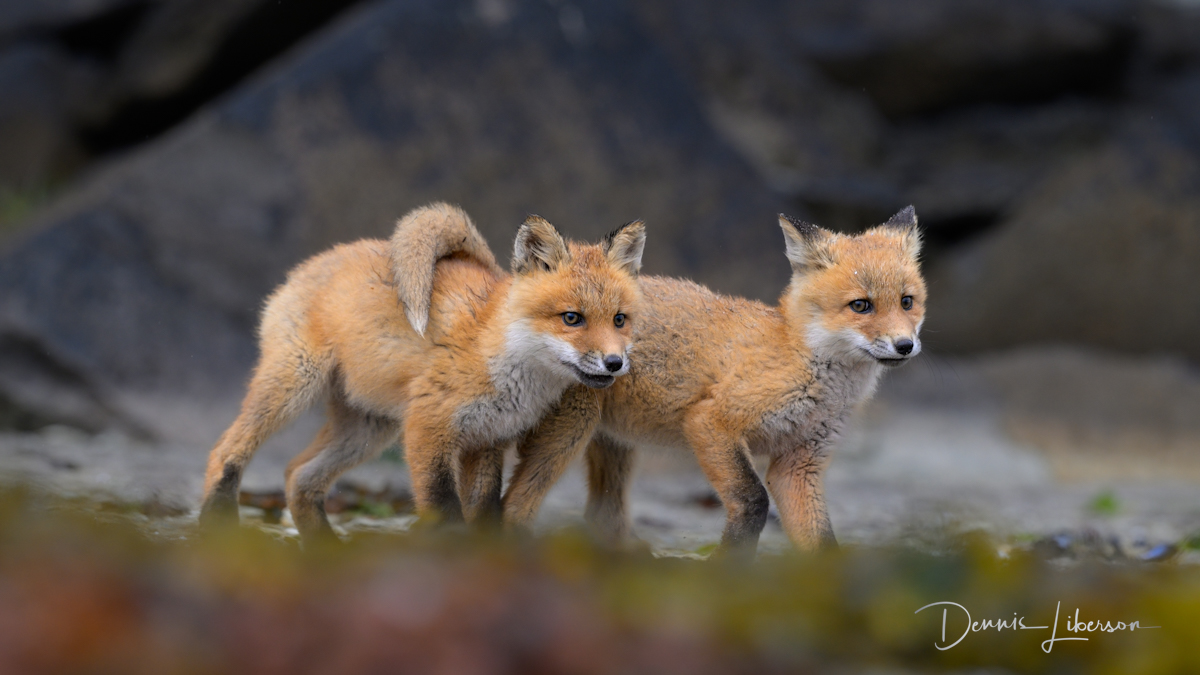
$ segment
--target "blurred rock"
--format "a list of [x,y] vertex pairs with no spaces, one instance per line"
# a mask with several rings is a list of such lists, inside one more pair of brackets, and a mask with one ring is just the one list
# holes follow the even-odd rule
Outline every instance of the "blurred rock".
[[[218,106],[157,143],[100,173],[62,201],[0,259],[0,336],[16,337],[55,373],[69,373],[165,437],[177,436],[160,391],[185,399],[236,396],[256,353],[251,334],[262,299],[295,262],[336,242],[387,234],[397,216],[434,198],[459,202],[473,215],[502,258],[524,214],[537,211],[575,237],[593,238],[634,217],[646,218],[651,233],[645,259],[647,272],[694,276],[725,291],[772,296],[781,289],[788,273],[773,215],[783,208],[750,170],[711,130],[687,88],[622,4],[599,1],[558,6],[395,1],[364,8]],[[28,384],[4,382],[6,395],[21,403]]]
[[117,12],[163,0],[0,0],[0,40],[15,34],[36,32],[81,22],[108,13]]
[[0,51],[0,138],[0,189],[11,187],[28,188],[42,185],[56,177],[64,175],[81,163],[85,152],[75,135],[75,119],[96,88],[98,75],[95,69],[72,58],[60,49],[45,43],[23,42]]
[[813,207],[815,215],[826,225],[839,227],[837,207],[852,209],[870,219],[885,219],[901,197],[871,166],[887,131],[886,124],[866,94],[834,84],[797,49],[796,31],[802,24],[795,3],[767,0],[730,4],[712,0],[657,0],[637,3],[639,14],[706,99],[710,119],[777,191]]
[[1079,343],[1134,352],[1165,351],[1194,356],[1194,342],[1200,328],[1200,313],[1186,310],[1187,299],[1200,294],[1200,278],[1194,272],[1200,254],[1200,155],[1189,148],[1185,129],[1149,112],[1133,114],[1116,137],[1101,148],[1055,169],[1020,205],[999,231],[957,252],[931,271],[930,342],[947,349],[978,351],[1031,343]]
[[187,84],[206,64],[220,46],[222,40],[240,20],[263,4],[267,0],[170,0],[150,13],[122,49],[113,86],[127,96],[160,96],[176,92]]
[[726,3],[655,0],[638,4],[640,15],[703,95],[714,124],[776,191],[803,204],[826,226],[850,231],[878,222],[904,204],[915,203],[931,238],[933,258],[945,247],[977,236],[999,225],[1031,188],[1059,163],[1101,146],[1108,138],[1127,96],[1151,96],[1162,73],[1191,62],[1196,52],[1189,39],[1200,31],[1196,12],[1145,2],[1118,0],[1087,4],[1060,0],[1022,0],[1010,3],[944,0],[899,5],[873,0],[792,3],[758,0],[731,7]]
[[[1116,536],[1106,536],[1091,527],[1078,532],[1062,532],[1036,540],[1029,547],[1036,557],[1048,560],[1064,561],[1103,560],[1115,562],[1127,558],[1120,541]],[[1166,558],[1161,555],[1151,558],[1138,555],[1138,559],[1149,561],[1159,561]],[[1169,545],[1161,544],[1153,550],[1174,549]]]
[[998,3],[985,0],[937,0],[901,4],[880,0],[796,3],[789,17],[802,47],[835,80],[851,87],[865,89],[889,118],[923,114],[978,103],[1024,103],[1051,100],[1067,93],[1113,93],[1121,87],[1122,66],[1131,51],[1134,33],[1130,18],[1136,3],[1117,0],[1083,3],[1066,0],[1016,0]]
[[928,242],[937,247],[955,244],[987,231],[1003,219],[1009,209],[1044,176],[1057,170],[1060,163],[1096,147],[1108,138],[1115,114],[1110,108],[1081,100],[1069,100],[1037,107],[983,106],[898,126],[890,137],[883,164],[887,175],[894,177],[898,192],[910,203],[916,204]]
[[[172,127],[359,0],[290,0],[286,5],[268,0],[133,0],[121,2],[0,3],[0,85],[12,95],[0,103],[0,145],[14,149],[2,158],[0,187],[24,188],[57,182],[97,158],[141,144]],[[31,64],[30,51],[41,56]]]
[[102,98],[83,125],[83,135],[90,149],[97,154],[110,153],[143,143],[181,122],[206,103],[217,98],[240,83],[246,77],[362,0],[290,0],[286,3],[263,0],[166,0],[146,12],[115,53]]
[[1146,2],[1140,4],[1137,24],[1140,35],[1139,48],[1147,57],[1152,68],[1160,70],[1177,70],[1200,61],[1200,4],[1189,0],[1179,0],[1175,2]]
[[1157,544],[1138,557],[1140,560],[1148,562],[1162,562],[1170,560],[1178,556],[1181,552],[1177,546],[1170,544]]

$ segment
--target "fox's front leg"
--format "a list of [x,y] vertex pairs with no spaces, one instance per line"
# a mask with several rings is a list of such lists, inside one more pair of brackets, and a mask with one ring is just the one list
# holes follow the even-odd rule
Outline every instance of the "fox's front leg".
[[460,451],[461,436],[448,420],[434,410],[424,410],[418,406],[413,406],[408,412],[403,434],[407,462],[410,468],[415,507],[422,522],[435,524],[442,523],[447,524],[458,523],[464,520],[463,508],[456,487],[455,459]]
[[605,546],[615,547],[621,545],[630,537],[630,526],[627,505],[628,488],[632,471],[634,448],[626,443],[608,437],[598,432],[587,447],[588,487],[588,498],[585,516],[593,537]]
[[723,555],[741,558],[754,556],[759,537],[766,524],[770,502],[768,494],[754,470],[747,447],[738,430],[723,422],[712,399],[700,402],[689,412],[684,424],[684,432],[702,469],[726,508],[727,516],[719,551]]
[[464,516],[468,523],[484,526],[501,524],[502,516],[502,495],[503,465],[505,448],[488,446],[464,450],[459,457],[459,468],[457,484]]
[[561,476],[571,461],[579,455],[592,437],[600,417],[600,404],[597,394],[581,385],[576,385],[567,390],[558,404],[518,444],[518,463],[503,499],[504,524],[511,527],[525,527],[532,523],[547,492]]
[[802,550],[811,551],[823,548],[836,548],[837,544],[828,514],[823,489],[823,474],[828,462],[828,450],[824,448],[804,447],[772,457],[767,473],[767,486],[776,503],[785,532],[796,547]]

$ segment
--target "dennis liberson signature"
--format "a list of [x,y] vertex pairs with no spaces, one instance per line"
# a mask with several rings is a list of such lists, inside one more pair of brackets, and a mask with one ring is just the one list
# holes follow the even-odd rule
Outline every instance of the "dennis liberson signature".
[[[1061,600],[1057,603],[1054,622],[1049,626],[1025,625],[1025,617],[1014,614],[1012,619],[985,619],[981,621],[973,621],[969,611],[962,605],[948,601],[929,603],[914,612],[916,614],[928,609],[939,606],[943,607],[942,616],[941,643],[934,642],[935,648],[942,651],[950,649],[962,642],[972,632],[1014,630],[1051,630],[1051,636],[1040,644],[1043,652],[1050,653],[1055,643],[1062,641],[1086,641],[1090,638],[1078,636],[1057,637],[1057,632],[1061,607]],[[1159,626],[1142,626],[1138,620],[1128,623],[1124,621],[1115,622],[1102,620],[1082,621],[1079,617],[1080,611],[1077,607],[1073,616],[1067,615],[1065,625],[1066,631],[1071,634],[1101,632],[1111,633],[1159,628]],[[962,634],[952,643],[947,644],[946,626],[948,614],[952,611],[965,615],[966,627]]]

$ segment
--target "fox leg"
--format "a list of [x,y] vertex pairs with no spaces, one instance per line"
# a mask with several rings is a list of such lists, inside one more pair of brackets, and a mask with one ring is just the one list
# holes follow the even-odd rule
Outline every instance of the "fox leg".
[[596,539],[606,545],[613,546],[621,544],[629,535],[631,529],[626,506],[629,480],[632,470],[634,448],[629,445],[598,433],[587,446],[588,488],[588,499],[585,516],[591,530]]
[[503,500],[504,521],[507,526],[526,527],[532,523],[546,494],[570,464],[582,451],[591,438],[600,418],[600,404],[596,394],[582,385],[569,387],[557,405],[538,425],[518,443],[518,462]]
[[334,430],[332,422],[327,420],[320,428],[309,445],[289,462],[284,471],[285,485],[290,482],[292,474],[300,467],[315,457],[322,451],[331,444],[333,438]]
[[404,441],[406,460],[410,468],[415,506],[421,521],[427,524],[452,524],[464,521],[464,512],[457,490],[454,460],[457,456],[461,441],[460,434],[443,421],[444,417],[436,410],[424,410],[419,406],[414,405],[407,411],[404,432]]
[[287,502],[294,521],[303,541],[307,543],[323,538],[332,539],[336,537],[328,521],[324,507],[327,492],[339,475],[379,453],[398,437],[399,427],[394,420],[365,414],[349,407],[342,400],[332,400],[329,405],[327,422],[307,450],[290,463],[286,475]]
[[200,519],[201,528],[236,523],[240,482],[245,468],[256,450],[273,434],[291,422],[314,403],[327,387],[327,370],[302,347],[282,357],[265,353],[254,373],[238,417],[220,438],[209,456]]
[[828,514],[823,489],[823,474],[827,461],[827,454],[803,449],[773,456],[766,475],[768,488],[777,505],[784,530],[797,548],[810,551],[822,548],[836,548],[837,544]]
[[768,494],[754,470],[745,442],[735,433],[718,422],[715,403],[710,399],[699,403],[689,412],[684,424],[684,434],[691,445],[702,469],[726,508],[727,516],[719,551],[723,555],[738,557],[753,557],[759,537],[766,523],[770,503]]
[[502,492],[504,447],[483,447],[462,451],[459,457],[458,490],[465,520],[471,524],[490,525],[500,524],[502,517]]

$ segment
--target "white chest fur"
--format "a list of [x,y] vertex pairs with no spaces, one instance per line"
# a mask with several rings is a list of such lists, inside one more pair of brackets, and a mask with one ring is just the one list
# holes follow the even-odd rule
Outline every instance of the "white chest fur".
[[460,407],[455,418],[456,427],[474,444],[493,444],[513,439],[534,426],[561,397],[571,379],[559,368],[554,367],[557,362],[549,352],[551,346],[518,328],[509,328],[505,350],[489,362],[489,375],[494,390]]
[[879,378],[881,367],[873,363],[847,364],[820,360],[813,366],[813,379],[807,386],[797,389],[782,402],[780,406],[765,416],[757,430],[751,434],[752,448],[757,452],[775,454],[805,448],[816,451],[826,449],[837,440],[850,414],[857,405],[873,393]]

